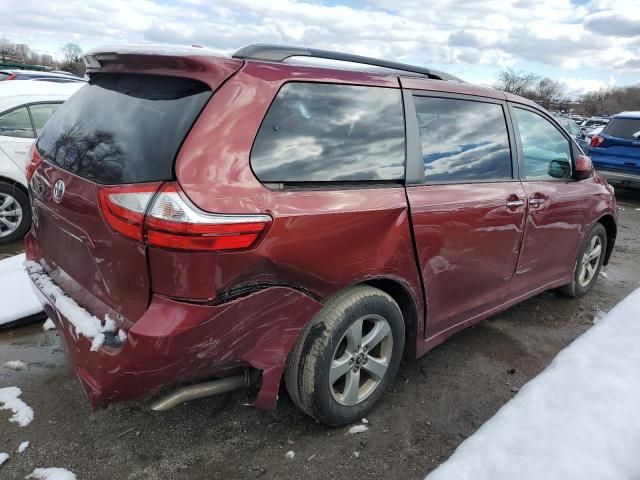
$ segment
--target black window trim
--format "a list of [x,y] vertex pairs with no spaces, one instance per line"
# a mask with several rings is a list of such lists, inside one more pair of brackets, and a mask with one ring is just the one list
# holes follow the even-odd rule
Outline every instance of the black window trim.
[[543,110],[534,107],[530,105],[509,101],[508,106],[512,123],[514,132],[518,132],[515,136],[517,148],[517,157],[519,165],[520,177],[520,181],[525,182],[560,182],[567,183],[576,181],[573,177],[563,178],[527,178],[525,174],[524,156],[515,109],[519,109],[529,111],[542,117],[553,125],[561,135],[569,142],[571,157],[571,167],[573,172],[575,168],[575,160],[578,155],[584,155],[581,149],[574,139],[568,133],[552,116]]
[[[257,129],[254,134],[249,155],[249,167],[256,180],[264,187],[270,190],[298,190],[305,189],[324,190],[384,188],[395,187],[406,184],[407,180],[408,148],[407,129],[407,120],[405,101],[399,77],[397,77],[398,86],[387,86],[358,83],[347,83],[340,81],[304,79],[305,80],[291,79],[282,82],[271,100]],[[266,182],[260,179],[254,170],[252,162],[252,156],[256,141],[268,113],[272,107],[281,91],[286,85],[292,83],[355,86],[396,90],[400,93],[403,116],[405,152],[404,164],[404,178],[400,179],[382,180],[336,181],[308,181],[286,182]]]
[[[410,89],[403,89],[403,98],[405,99],[406,111],[407,149],[406,186],[441,185],[477,184],[519,182],[519,166],[516,147],[514,126],[512,125],[511,116],[507,101],[484,96],[453,93],[438,91],[430,91]],[[500,105],[503,111],[508,138],[512,170],[512,178],[450,181],[426,181],[424,171],[424,164],[421,141],[418,124],[413,96],[422,97],[428,97],[463,100]]]

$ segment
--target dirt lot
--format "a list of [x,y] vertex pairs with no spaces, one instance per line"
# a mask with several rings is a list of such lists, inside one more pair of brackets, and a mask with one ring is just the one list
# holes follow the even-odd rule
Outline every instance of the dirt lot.
[[[617,246],[605,278],[600,278],[591,294],[581,300],[569,300],[547,292],[460,333],[416,362],[405,362],[393,389],[386,394],[381,405],[368,417],[370,430],[362,434],[348,435],[347,428],[327,429],[298,412],[284,392],[276,412],[267,413],[243,406],[244,398],[236,394],[220,412],[218,400],[208,399],[193,402],[164,413],[151,412],[145,403],[92,411],[67,363],[56,331],[43,332],[40,324],[0,333],[0,386],[19,386],[23,391],[22,398],[34,409],[35,419],[25,429],[6,421],[10,414],[0,410],[0,451],[8,452],[12,458],[0,469],[1,478],[21,479],[37,467],[57,466],[70,469],[81,479],[204,479],[287,478],[334,479],[365,477],[419,479],[448,458],[457,446],[510,399],[521,386],[547,366],[555,354],[592,325],[594,317],[599,316],[640,285],[640,193],[619,192],[620,222]],[[30,364],[27,371],[14,372],[1,366],[8,360],[22,360]],[[28,439],[32,444],[23,454],[14,453],[18,445]],[[293,459],[284,458],[288,450],[296,452]],[[15,252],[17,246],[2,251]]]

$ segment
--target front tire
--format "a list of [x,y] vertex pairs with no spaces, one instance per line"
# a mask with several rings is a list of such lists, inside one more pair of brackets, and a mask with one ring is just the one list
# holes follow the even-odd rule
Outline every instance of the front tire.
[[586,295],[593,287],[598,277],[604,261],[605,253],[607,249],[608,238],[604,226],[600,223],[596,223],[586,235],[577,258],[571,283],[564,286],[559,289],[560,293],[568,297],[577,298]]
[[321,310],[317,313],[303,332],[290,356],[285,381],[288,392],[296,405],[319,422],[329,425],[344,425],[360,419],[368,413],[380,399],[388,385],[393,382],[398,370],[403,353],[405,333],[402,313],[396,302],[385,292],[369,286],[362,285],[347,289],[329,300]]
[[31,213],[28,195],[19,187],[15,184],[11,184],[0,181],[0,244],[6,244],[22,239],[30,227],[31,223]]

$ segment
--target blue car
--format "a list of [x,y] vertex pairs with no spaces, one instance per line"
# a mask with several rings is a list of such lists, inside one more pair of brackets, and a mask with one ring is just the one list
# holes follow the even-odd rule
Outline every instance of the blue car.
[[596,169],[610,184],[640,189],[640,112],[622,112],[612,117],[610,121],[599,134],[592,136],[587,153],[591,158]]

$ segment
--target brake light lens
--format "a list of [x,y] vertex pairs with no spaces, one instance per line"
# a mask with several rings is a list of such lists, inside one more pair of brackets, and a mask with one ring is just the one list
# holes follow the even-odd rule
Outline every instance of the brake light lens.
[[117,187],[104,187],[99,190],[99,201],[103,215],[108,224],[115,230],[125,236],[134,239],[138,241],[142,241],[142,236],[144,217],[148,205],[161,184],[159,183],[152,184],[119,186]]
[[174,183],[168,183],[158,191],[160,184],[150,184],[142,186],[105,187],[100,190],[99,197],[104,217],[112,228],[125,236],[140,241],[144,240],[147,245],[170,249],[198,251],[213,251],[243,249],[253,246],[262,232],[267,228],[272,219],[267,215],[244,215],[212,214],[201,211],[193,205],[188,200]]
[[591,139],[590,144],[590,146],[597,147],[601,145],[603,143],[604,139],[604,138],[598,135],[594,135]]
[[9,75],[5,78],[5,82],[7,80],[14,80],[17,76],[17,74],[15,73],[13,73]]
[[25,171],[25,175],[28,183],[33,176],[33,175],[42,162],[42,158],[37,150],[35,142],[31,146],[29,156],[29,160],[26,166]]

